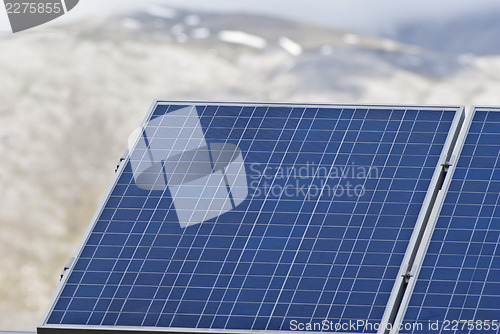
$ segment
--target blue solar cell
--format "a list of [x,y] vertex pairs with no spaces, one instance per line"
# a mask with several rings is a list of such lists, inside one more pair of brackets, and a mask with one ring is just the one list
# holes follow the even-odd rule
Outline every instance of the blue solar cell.
[[[419,322],[425,324],[438,321],[438,326],[431,333],[499,333],[500,300],[499,296],[500,286],[500,225],[497,216],[499,206],[500,176],[497,172],[499,157],[500,143],[497,133],[499,128],[500,110],[491,108],[476,108],[467,137],[447,194],[435,231],[405,317],[405,322]],[[425,326],[423,330],[414,332],[430,333]]]
[[[325,319],[342,323],[354,320],[380,321],[425,196],[458,108],[362,107],[358,108],[270,105],[198,105],[157,103],[118,174],[115,183],[46,321],[46,326],[75,325],[119,326],[226,330],[290,330],[291,321],[320,322]],[[464,235],[458,234],[456,242],[462,242]],[[488,187],[488,181],[473,187]],[[489,306],[495,299],[480,302]]]

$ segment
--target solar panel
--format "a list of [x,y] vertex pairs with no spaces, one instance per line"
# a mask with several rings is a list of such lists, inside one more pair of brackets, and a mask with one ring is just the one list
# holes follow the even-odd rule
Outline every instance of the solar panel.
[[407,323],[423,323],[423,330],[412,332],[439,333],[500,333],[500,208],[499,203],[500,181],[500,108],[474,108],[469,131],[463,134],[465,142],[439,217],[405,317]]
[[328,326],[334,331],[374,333],[382,317],[416,222],[444,154],[457,131],[462,107],[359,106],[169,102],[155,102],[117,173],[115,179],[53,301],[39,329],[39,333],[52,333],[58,330],[121,330],[227,332],[255,330],[274,331],[294,331],[307,326]]

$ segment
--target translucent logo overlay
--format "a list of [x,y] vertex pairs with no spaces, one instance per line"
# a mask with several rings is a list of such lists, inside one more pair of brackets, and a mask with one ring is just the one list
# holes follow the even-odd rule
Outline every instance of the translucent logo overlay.
[[136,185],[141,189],[153,191],[164,191],[168,188],[179,220],[180,226],[185,227],[207,221],[233,209],[244,201],[248,195],[247,179],[242,154],[239,148],[235,144],[224,142],[207,142],[196,111],[195,107],[187,107],[153,119],[147,124],[144,130],[136,132],[131,141],[137,142],[130,161]]

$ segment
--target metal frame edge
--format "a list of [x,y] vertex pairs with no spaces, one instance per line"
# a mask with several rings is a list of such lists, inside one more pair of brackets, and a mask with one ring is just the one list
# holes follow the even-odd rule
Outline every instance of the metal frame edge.
[[[108,327],[109,328],[88,326],[84,327],[63,325],[48,325],[47,322],[57,300],[60,296],[61,292],[74,268],[79,257],[107,202],[123,171],[126,164],[130,160],[131,149],[126,156],[115,173],[111,183],[109,186],[81,240],[74,255],[74,260],[70,267],[63,275],[45,313],[42,317],[37,328],[37,333],[42,334],[53,334],[66,333],[69,329],[75,333],[94,333],[98,332],[103,334],[120,332],[127,333],[138,333],[142,332],[155,333],[219,333],[221,330],[201,329],[166,328],[158,329],[151,329],[121,326],[116,328]],[[464,106],[444,105],[421,105],[391,104],[363,104],[349,103],[345,104],[337,103],[311,103],[289,102],[260,102],[224,101],[220,102],[216,101],[190,100],[169,100],[155,99],[151,105],[142,122],[140,127],[143,128],[147,123],[156,109],[160,105],[180,105],[184,104],[193,105],[215,105],[238,106],[248,106],[263,107],[267,106],[284,107],[307,107],[358,108],[366,108],[379,109],[388,108],[410,110],[455,110],[459,114],[463,116],[464,110]],[[224,330],[224,333],[234,334],[249,333],[291,333],[294,331],[246,331]],[[449,139],[448,137],[445,146]]]

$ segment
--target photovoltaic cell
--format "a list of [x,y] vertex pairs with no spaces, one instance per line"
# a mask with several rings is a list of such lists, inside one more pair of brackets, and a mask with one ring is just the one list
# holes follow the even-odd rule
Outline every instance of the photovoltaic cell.
[[[293,331],[293,322],[320,322],[326,319],[342,324],[363,319],[376,323],[380,321],[425,196],[458,108],[354,107],[301,105],[189,104],[160,102],[155,105],[118,173],[114,184],[52,306],[42,328],[114,329],[134,327],[157,329],[268,330]],[[376,332],[368,327],[356,331]]]
[[[499,202],[500,184],[500,108],[476,108],[469,130],[426,256],[406,315],[405,322],[419,322],[425,325],[439,321],[433,333],[499,333],[500,307],[500,210]],[[423,332],[429,332],[425,326]]]

